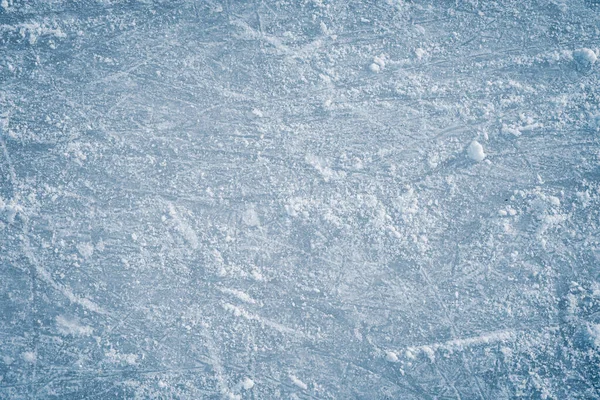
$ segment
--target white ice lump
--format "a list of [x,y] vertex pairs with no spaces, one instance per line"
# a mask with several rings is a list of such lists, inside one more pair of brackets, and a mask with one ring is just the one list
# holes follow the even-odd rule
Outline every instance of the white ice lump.
[[486,155],[484,151],[483,147],[478,141],[474,140],[470,143],[470,144],[467,149],[467,154],[469,158],[477,162],[479,162],[485,159]]
[[592,50],[588,48],[583,48],[574,51],[573,56],[574,60],[580,65],[585,66],[591,66],[597,61],[597,57],[596,53]]

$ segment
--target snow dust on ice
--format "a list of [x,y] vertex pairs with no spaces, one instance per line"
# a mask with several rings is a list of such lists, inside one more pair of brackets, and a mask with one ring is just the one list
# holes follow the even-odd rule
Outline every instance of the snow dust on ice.
[[593,0],[458,1],[408,0],[206,1],[178,0],[130,1],[2,0],[0,6],[0,382],[1,399],[516,399],[600,399],[600,6]]

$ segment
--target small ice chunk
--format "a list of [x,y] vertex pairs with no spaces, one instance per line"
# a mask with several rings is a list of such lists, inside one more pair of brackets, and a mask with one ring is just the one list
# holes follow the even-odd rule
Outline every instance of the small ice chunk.
[[253,388],[255,384],[253,380],[247,377],[246,377],[242,380],[241,385],[241,387],[245,390],[249,390]]
[[370,64],[369,68],[371,72],[376,73],[380,72],[381,68],[377,63],[374,63]]
[[484,152],[483,146],[477,141],[473,140],[470,144],[467,149],[467,155],[473,160],[477,162],[479,162],[485,159],[486,155]]
[[574,51],[573,56],[574,60],[580,65],[585,66],[589,66],[593,65],[597,61],[597,57],[596,53],[592,50],[588,48],[583,48]]
[[9,224],[13,224],[15,221],[16,216],[23,211],[23,209],[20,205],[16,204],[13,202],[9,203],[11,204],[4,205],[3,209],[5,210],[6,214],[6,219]]
[[385,68],[385,56],[383,55],[379,56],[377,56],[373,58],[373,63],[378,65],[381,69]]
[[558,197],[552,196],[548,196],[548,200],[551,205],[554,206],[560,206],[560,199]]
[[387,351],[385,357],[386,361],[394,363],[399,361],[398,357],[396,353],[392,351]]
[[294,375],[289,375],[290,379],[294,385],[295,385],[303,390],[307,390],[308,389],[308,385],[302,381],[297,377]]

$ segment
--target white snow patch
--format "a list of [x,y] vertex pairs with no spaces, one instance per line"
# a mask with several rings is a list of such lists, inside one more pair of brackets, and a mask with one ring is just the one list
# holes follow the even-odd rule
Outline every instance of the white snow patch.
[[9,204],[3,203],[5,202],[0,203],[0,211],[4,211],[6,215],[6,219],[9,224],[13,224],[15,221],[16,216],[23,213],[23,207],[15,202],[14,200],[11,200]]
[[37,358],[36,352],[28,351],[22,353],[22,357],[25,362],[32,363],[36,362]]
[[516,333],[512,330],[503,330],[487,333],[479,336],[460,339],[456,339],[441,343],[436,343],[420,346],[412,346],[407,348],[405,355],[409,358],[414,357],[414,354],[423,353],[432,360],[435,351],[441,349],[449,351],[458,350],[462,350],[471,346],[483,345],[493,343],[502,342],[515,339]]
[[105,245],[102,239],[96,244],[95,248],[99,251],[101,252],[105,250]]
[[383,55],[373,57],[373,61],[370,65],[369,68],[372,72],[377,73],[384,69],[386,64],[385,59],[385,55],[381,54]]
[[421,350],[428,358],[432,363],[435,362],[435,352],[433,348],[429,346],[423,346],[422,345]]
[[234,305],[228,303],[223,306],[225,310],[232,312],[233,315],[237,317],[244,315],[244,310]]
[[174,224],[175,229],[178,231],[189,244],[192,249],[197,249],[199,245],[199,240],[195,232],[192,228],[179,214],[172,203],[168,205],[169,212]]
[[411,215],[415,214],[419,212],[419,205],[418,196],[413,187],[408,186],[406,189],[406,193],[402,194],[395,202],[395,207],[401,212],[403,216]]
[[88,242],[84,243],[78,243],[76,247],[81,256],[85,259],[89,259],[92,255],[94,251],[94,245],[91,243],[86,243]]
[[417,59],[421,60],[427,53],[426,50],[425,50],[421,48],[417,48],[415,51],[415,53],[417,57]]
[[260,226],[260,219],[257,212],[256,211],[253,207],[249,207],[244,213],[242,217],[242,220],[246,226],[256,227]]
[[503,357],[511,357],[512,355],[512,350],[509,348],[505,346],[502,346],[500,349],[501,353],[505,356]]
[[473,140],[470,144],[467,149],[467,154],[469,158],[477,162],[479,162],[485,159],[486,155],[484,152],[483,146],[477,141]]
[[235,289],[225,288],[220,289],[223,293],[227,293],[232,295],[236,297],[240,300],[246,303],[253,304],[257,303],[254,299],[247,294],[239,290]]
[[250,274],[256,281],[265,281],[265,278],[258,269],[253,269]]
[[290,374],[289,376],[292,383],[303,390],[307,390],[308,389],[308,385],[294,375]]
[[80,325],[76,320],[70,319],[63,316],[57,316],[56,319],[57,326],[59,333],[64,335],[81,336],[90,336],[93,332],[93,328],[84,325]]
[[[20,35],[22,39],[27,39],[30,45],[34,45],[40,36],[53,36],[57,38],[65,38],[66,34],[58,27],[50,27],[43,23],[33,22],[27,22],[14,25],[0,25],[0,31],[16,32]],[[6,3],[7,7],[4,7],[4,1],[0,4],[5,11],[10,4]]]
[[593,323],[588,326],[588,333],[591,339],[593,344],[596,348],[600,349],[600,324],[595,324]]
[[134,365],[137,363],[138,355],[129,353],[118,353],[115,349],[111,349],[104,354],[110,362],[115,363],[124,363],[130,365]]
[[138,356],[134,354],[125,354],[124,357],[125,362],[130,365],[132,365],[136,363]]
[[245,377],[241,382],[240,384],[243,389],[245,390],[249,390],[253,388],[255,384],[255,382],[251,379],[247,377]]
[[251,321],[256,321],[261,324],[269,327],[281,333],[286,334],[291,334],[297,336],[304,336],[302,333],[283,325],[279,323],[249,312],[240,307],[234,305],[229,303],[226,303],[222,305],[224,309],[230,312],[235,316],[244,318]]
[[560,206],[560,200],[558,197],[549,195],[550,196],[547,196],[548,201],[551,205],[556,207]]
[[518,128],[504,124],[502,126],[502,132],[505,133],[509,133],[515,136],[515,137],[519,137],[522,133]]
[[306,199],[299,197],[294,197],[289,199],[288,204],[285,205],[286,212],[292,217],[296,217],[300,215],[305,218],[308,218],[310,214],[307,209],[310,205],[310,201]]
[[106,311],[101,307],[97,305],[89,299],[79,296],[72,292],[70,288],[61,285],[54,281],[49,271],[43,267],[33,252],[28,236],[24,235],[21,237],[23,244],[23,250],[25,255],[31,263],[35,266],[36,272],[40,278],[62,294],[72,302],[78,304],[91,311],[101,314],[106,314]]
[[320,157],[310,154],[306,154],[305,161],[319,172],[325,182],[329,182],[330,180],[340,178],[344,176],[343,172],[338,173],[334,171],[328,166],[326,161]]
[[329,34],[329,30],[326,24],[322,21],[320,23],[320,28],[322,32],[326,35],[328,35]]

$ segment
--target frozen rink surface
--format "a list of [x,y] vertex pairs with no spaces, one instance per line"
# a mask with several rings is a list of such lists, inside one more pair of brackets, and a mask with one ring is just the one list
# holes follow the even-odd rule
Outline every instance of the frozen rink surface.
[[0,399],[230,399],[600,399],[600,0],[354,0],[220,1],[2,0],[0,6]]

